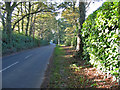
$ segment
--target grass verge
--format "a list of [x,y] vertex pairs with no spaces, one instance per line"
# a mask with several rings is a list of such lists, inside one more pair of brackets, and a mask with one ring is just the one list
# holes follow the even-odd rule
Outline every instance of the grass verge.
[[105,75],[101,72],[95,68],[91,66],[88,62],[89,61],[81,61],[77,59],[77,61],[74,57],[73,59],[73,53],[76,51],[74,50],[70,47],[61,46],[57,46],[54,53],[53,60],[53,65],[52,65],[50,74],[49,83],[47,88],[112,88],[114,89],[119,87],[112,87],[115,86],[118,84],[115,80],[115,82],[112,82],[112,77],[105,79],[104,78]]
[[60,88],[61,86],[64,82],[65,81],[60,79],[64,79],[63,78],[64,74],[63,76],[64,72],[63,74],[64,70],[63,72],[64,68],[64,57],[63,57],[65,53],[64,49],[62,48],[64,47],[60,47],[58,45],[55,49],[53,59],[53,64],[50,75],[50,79],[49,88]]

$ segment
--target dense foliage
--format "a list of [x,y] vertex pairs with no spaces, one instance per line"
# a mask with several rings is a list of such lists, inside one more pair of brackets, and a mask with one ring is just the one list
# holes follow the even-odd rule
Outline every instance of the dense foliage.
[[70,5],[71,6],[68,6],[62,13],[62,17],[67,21],[65,22],[69,25],[67,25],[65,31],[64,29],[65,33],[65,45],[68,46],[72,46],[76,47],[77,43],[77,36],[76,38],[78,31],[78,24],[79,22],[78,21],[80,16],[79,13],[79,8],[75,6],[75,2],[71,2]]
[[21,34],[13,32],[12,35],[12,39],[10,44],[8,44],[8,38],[7,34],[3,33],[2,36],[2,53],[5,54],[16,52],[18,51],[27,49],[40,46],[45,45],[47,45],[49,42],[47,40],[43,40],[35,38],[33,40],[33,37],[27,36],[26,36],[23,34]]
[[118,18],[119,14],[118,9],[118,2],[105,2],[101,7],[92,14],[88,16],[88,17],[84,23],[83,26],[82,32],[84,47],[83,46],[84,50],[83,54],[84,56],[84,60],[88,59],[89,60],[88,56],[90,56],[90,63],[94,66],[101,70],[108,75],[111,74],[116,76],[113,77],[118,77],[119,70],[118,59],[118,54],[119,56],[118,50],[119,42],[118,42],[120,38],[118,34],[120,34],[118,30],[119,30],[118,23]]

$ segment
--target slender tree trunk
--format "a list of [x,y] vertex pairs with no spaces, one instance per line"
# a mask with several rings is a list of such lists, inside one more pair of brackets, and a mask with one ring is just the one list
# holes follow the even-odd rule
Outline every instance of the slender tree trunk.
[[35,23],[36,19],[36,15],[35,13],[33,24],[33,39],[34,41],[35,31]]
[[[23,18],[21,23],[22,33],[24,30],[24,20]],[[23,10],[22,3],[21,1],[21,16],[23,16],[22,13],[23,15]]]
[[33,14],[31,17],[30,27],[29,36],[33,35],[32,34],[33,24],[32,19],[33,21]]
[[58,35],[58,45],[60,45],[60,37]]
[[[33,32],[33,21],[34,15],[32,13],[30,25],[30,29],[29,36],[31,36]],[[32,12],[34,9],[34,5],[32,8]]]
[[6,32],[5,20],[4,17],[5,19],[5,14],[4,12],[2,16],[1,14],[1,18],[3,27],[3,32]]
[[58,45],[60,45],[60,39],[59,28],[58,31]]
[[60,45],[60,32],[59,31],[58,24],[57,22],[57,26],[58,36],[58,45]]
[[26,34],[24,35],[28,36],[28,31],[29,21],[29,17],[27,17],[27,21],[26,30]]
[[[24,35],[28,36],[28,32],[29,22],[30,18],[29,20],[30,16],[30,13],[31,5],[29,1],[29,11],[28,9],[29,14],[27,17],[27,21],[26,28],[26,34]],[[25,5],[25,9],[27,9],[26,7]],[[27,11],[26,12],[27,14]]]
[[[20,34],[20,23],[18,21],[18,31]],[[19,14],[19,9],[18,11],[18,16]],[[19,19],[19,15],[17,18]]]
[[18,22],[18,33],[20,33],[20,24]]
[[[75,7],[76,2],[73,2],[73,12],[74,14],[76,10]],[[74,43],[75,31],[74,34],[71,45],[73,48],[74,44]],[[77,20],[75,19],[75,15],[74,17],[74,21],[76,26],[76,30],[77,30],[78,24],[77,25]]]

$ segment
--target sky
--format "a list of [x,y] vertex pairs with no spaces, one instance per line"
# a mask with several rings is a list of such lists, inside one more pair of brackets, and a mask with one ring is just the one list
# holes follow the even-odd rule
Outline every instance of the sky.
[[86,12],[86,16],[90,15],[93,11],[97,10],[101,5],[102,7],[103,2],[107,1],[105,0],[102,1],[93,3],[91,3],[87,13]]
[[[88,17],[91,13],[92,15],[92,11],[93,12],[99,8],[101,5],[102,7],[103,2],[107,1],[106,0],[102,0],[98,2],[96,1],[98,0],[93,0],[96,2],[92,3],[92,1],[86,13],[86,17]],[[57,19],[61,18],[62,9],[61,8],[60,13],[56,18]],[[76,7],[78,5],[79,1],[80,0],[77,0]],[[57,2],[62,3],[60,2],[64,0],[57,0]]]

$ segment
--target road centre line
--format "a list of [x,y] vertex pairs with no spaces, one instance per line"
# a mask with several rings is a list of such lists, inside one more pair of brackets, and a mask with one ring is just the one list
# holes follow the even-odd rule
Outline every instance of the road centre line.
[[27,56],[24,58],[26,59],[28,58],[33,55],[31,54]]
[[2,72],[13,66],[18,63],[20,62],[16,62],[7,67],[1,70],[0,71],[1,72]]

